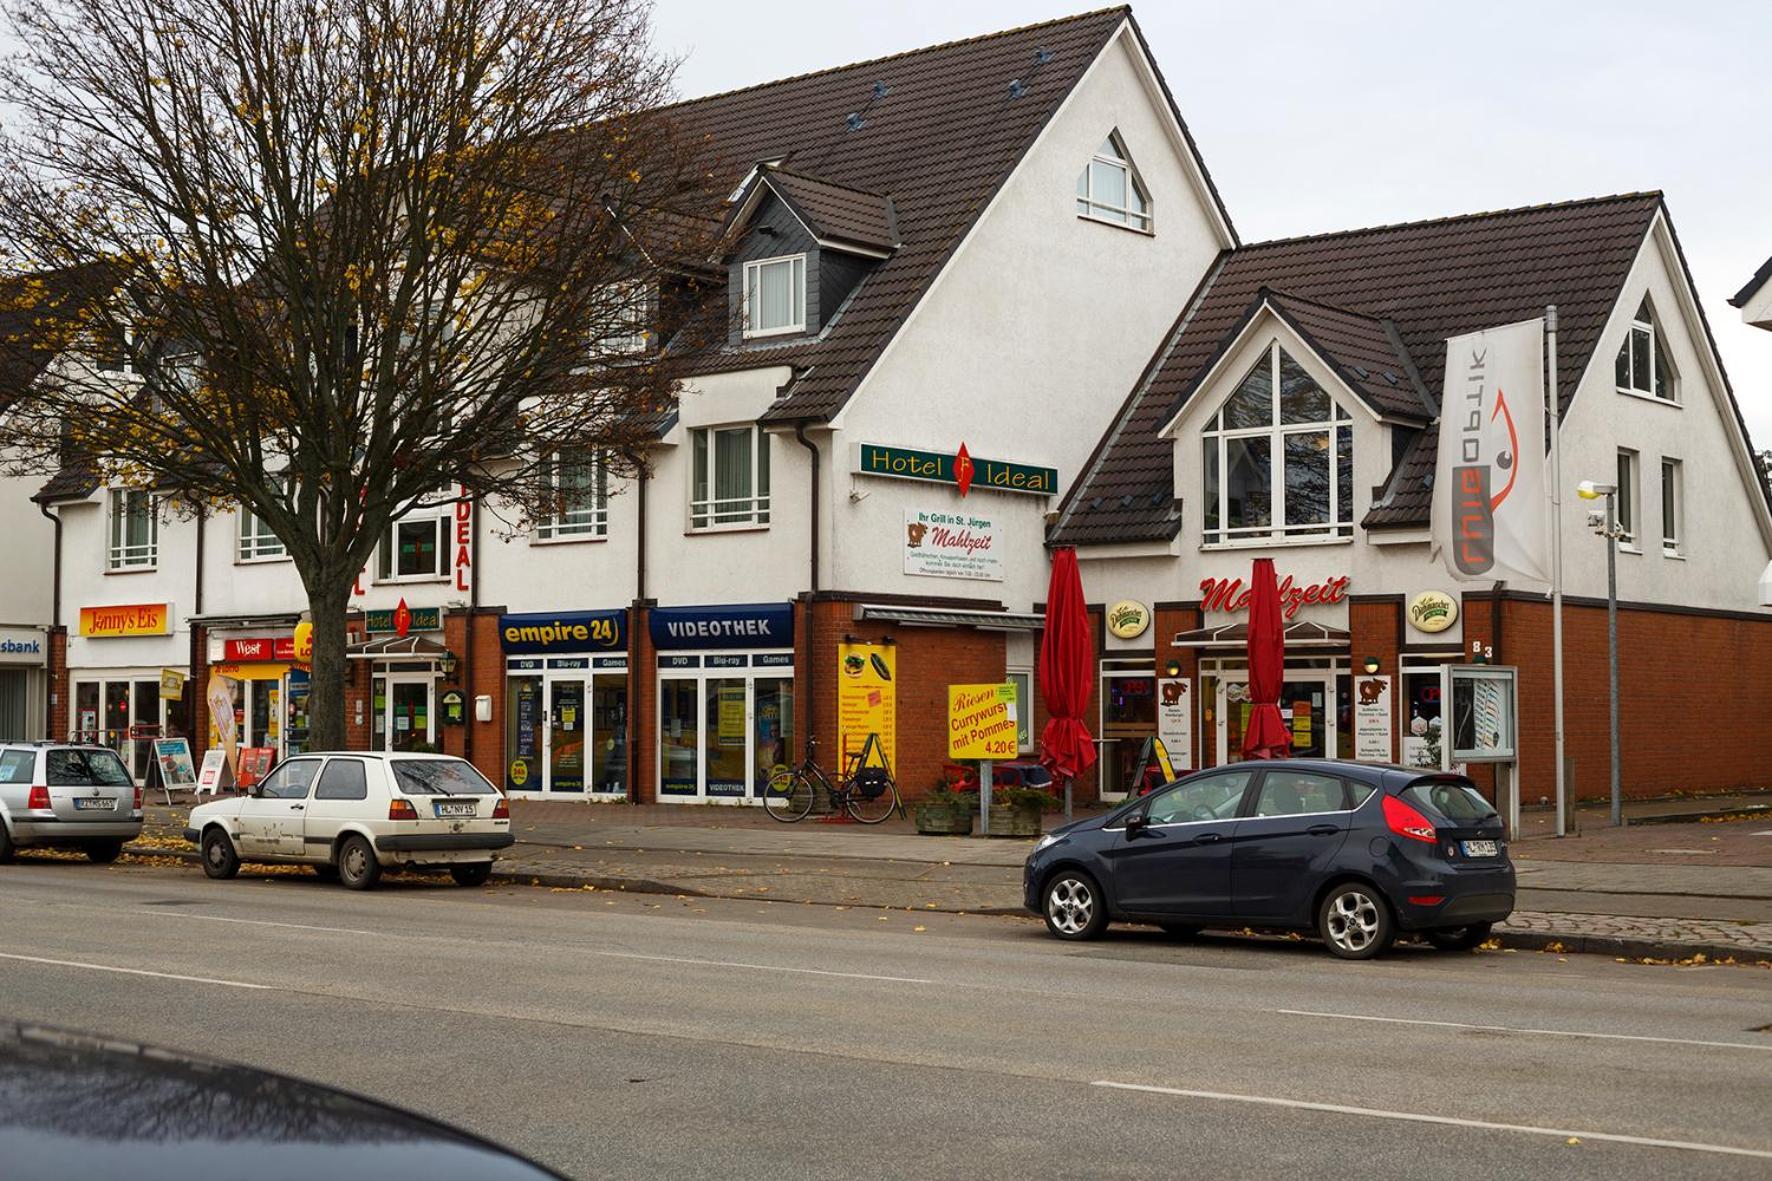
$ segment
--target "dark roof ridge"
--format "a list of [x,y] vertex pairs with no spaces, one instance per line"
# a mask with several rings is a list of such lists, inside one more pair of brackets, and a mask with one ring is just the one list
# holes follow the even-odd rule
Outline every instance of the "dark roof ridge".
[[865,196],[877,197],[883,200],[890,199],[888,194],[874,190],[860,187],[807,171],[785,167],[778,164],[767,164],[759,169],[759,175],[777,174],[827,185]]
[[1729,305],[1742,309],[1763,285],[1772,279],[1772,258],[1769,258],[1755,273],[1745,286],[1728,300]]
[[1275,288],[1264,285],[1258,288],[1257,299],[1273,297],[1299,304],[1303,304],[1370,321],[1377,324],[1388,323],[1385,319],[1360,310],[1337,304],[1296,294],[1283,288]]
[[1663,190],[1644,190],[1554,202],[1550,202],[1401,222],[1390,223],[1252,242],[1243,245],[1238,249],[1245,251],[1401,230],[1470,222],[1485,219],[1515,216],[1618,202],[1649,199],[1666,200]]
[[724,99],[776,86],[886,63],[933,51],[980,43],[1093,18],[1116,11],[1129,18],[1131,14],[1130,4],[1119,4],[1014,27],[904,50],[879,57],[828,67],[682,100],[659,108],[664,112],[711,101]]

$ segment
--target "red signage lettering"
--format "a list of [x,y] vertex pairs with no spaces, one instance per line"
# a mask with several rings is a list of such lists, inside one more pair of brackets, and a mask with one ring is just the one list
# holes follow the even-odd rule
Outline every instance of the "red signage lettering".
[[[1284,616],[1291,620],[1303,605],[1333,605],[1345,601],[1350,581],[1349,576],[1336,576],[1308,585],[1298,585],[1290,574],[1279,582],[1279,593]],[[1242,578],[1230,579],[1201,579],[1202,610],[1232,613],[1246,611],[1254,592]]]
[[458,486],[458,498],[454,507],[454,533],[455,551],[453,567],[455,589],[464,592],[470,590],[471,569],[472,521],[473,506],[468,487]]

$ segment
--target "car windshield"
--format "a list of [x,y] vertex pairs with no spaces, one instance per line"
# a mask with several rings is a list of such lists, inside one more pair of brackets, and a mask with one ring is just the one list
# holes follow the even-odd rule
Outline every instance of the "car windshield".
[[47,752],[46,782],[48,786],[102,786],[125,787],[133,786],[133,780],[117,755],[109,750],[60,749]]
[[406,795],[497,795],[497,789],[470,764],[459,760],[411,760],[392,761],[393,775],[400,790]]
[[1479,823],[1497,814],[1472,783],[1464,780],[1423,780],[1410,785],[1401,794],[1407,801],[1428,808],[1454,823]]

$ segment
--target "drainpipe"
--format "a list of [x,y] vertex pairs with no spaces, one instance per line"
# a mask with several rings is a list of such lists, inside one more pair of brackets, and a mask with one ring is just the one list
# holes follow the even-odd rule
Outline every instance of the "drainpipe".
[[810,525],[809,594],[806,600],[805,645],[808,667],[806,674],[806,750],[810,753],[817,726],[815,677],[817,663],[813,651],[814,630],[812,623],[812,610],[820,588],[820,475],[821,457],[819,447],[807,437],[805,419],[795,422],[794,434],[799,443],[810,452],[811,462],[809,485],[809,521]]
[[820,504],[819,493],[821,454],[817,444],[808,439],[805,433],[805,420],[795,423],[794,433],[797,440],[811,453],[811,472],[809,485],[810,556],[809,589],[815,596],[820,588]]
[[52,513],[46,503],[38,502],[39,513],[52,523],[54,535],[52,568],[53,572],[51,627],[59,626],[61,605],[62,549],[62,522],[58,513]]
[[629,613],[627,642],[629,695],[628,718],[627,797],[631,803],[640,803],[641,758],[639,692],[641,673],[639,657],[640,645],[638,617],[647,602],[648,504],[648,490],[651,477],[650,468],[643,463],[639,467],[636,490],[637,530],[634,601]]
[[[39,513],[52,523],[54,533],[52,567],[52,608],[50,622],[50,634],[59,626],[61,604],[62,552],[62,522],[58,513],[52,513],[46,503],[38,502]],[[57,686],[52,683],[46,687],[44,699],[44,733],[46,737],[56,737],[53,725],[53,700],[58,694]],[[64,640],[62,679],[66,686],[62,693],[71,692],[71,679],[66,676],[67,668],[66,644]],[[46,672],[53,676],[53,671],[46,660]],[[73,717],[73,706],[69,701],[69,718]]]

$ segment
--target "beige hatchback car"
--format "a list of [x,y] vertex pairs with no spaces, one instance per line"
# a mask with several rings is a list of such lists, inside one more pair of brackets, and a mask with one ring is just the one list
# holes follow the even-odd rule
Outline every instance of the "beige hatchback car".
[[454,756],[374,752],[341,752],[295,756],[278,765],[250,794],[222,799],[193,808],[184,836],[200,848],[204,871],[213,879],[233,878],[243,862],[303,863],[353,889],[373,888],[384,869],[448,870],[459,885],[478,886],[489,880],[496,851],[513,845],[507,799],[472,764]]

